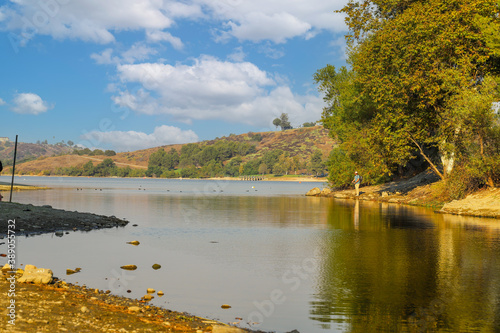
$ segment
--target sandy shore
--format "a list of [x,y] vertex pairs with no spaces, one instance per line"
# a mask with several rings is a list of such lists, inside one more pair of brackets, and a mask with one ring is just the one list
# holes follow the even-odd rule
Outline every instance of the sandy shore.
[[[90,287],[71,285],[55,277],[50,285],[36,285],[19,282],[15,284],[15,297],[7,297],[13,285],[5,279],[13,274],[0,274],[0,293],[5,296],[0,299],[0,310],[3,318],[0,322],[0,331],[13,332],[191,332],[234,333],[251,332],[250,330],[233,327],[215,321],[148,305],[145,301],[110,295],[109,291],[95,290]],[[57,236],[62,236],[64,232],[89,231],[96,229],[125,227],[129,222],[116,218],[86,213],[72,212],[54,209],[49,206],[37,206],[14,203],[0,202],[0,266],[7,264],[7,234],[9,221],[15,221],[15,228],[9,229],[14,231],[16,236],[31,234],[53,233]],[[12,299],[15,303],[15,325],[10,324],[8,315]]]

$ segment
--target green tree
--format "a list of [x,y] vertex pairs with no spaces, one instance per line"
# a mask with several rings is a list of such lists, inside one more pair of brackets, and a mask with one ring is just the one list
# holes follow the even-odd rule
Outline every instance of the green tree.
[[273,124],[276,128],[276,129],[281,126],[281,120],[280,118],[276,118],[273,120]]
[[288,152],[283,152],[278,158],[278,160],[274,166],[272,171],[276,174],[281,174],[281,175],[285,174],[287,175],[289,171],[291,171],[293,167],[293,159],[290,157]]
[[315,150],[313,154],[311,155],[309,164],[309,168],[312,173],[317,176],[323,174],[325,170],[325,163],[323,159],[323,153],[319,150]]
[[240,158],[239,156],[230,160],[224,167],[224,173],[232,177],[238,176],[239,174],[239,168],[242,162],[241,156]]
[[282,130],[292,129],[291,123],[289,121],[288,114],[284,113],[282,113],[280,117],[280,126]]
[[259,174],[263,175],[268,173],[268,169],[266,164],[265,163],[261,163],[258,170]]
[[177,152],[175,149],[171,149],[167,154],[162,147],[155,152],[151,154],[149,160],[148,165],[148,169],[146,173],[148,177],[154,176],[159,177],[167,171],[173,170],[178,164],[179,157]]
[[83,170],[82,175],[85,176],[94,176],[94,166],[92,162],[90,161],[89,161],[83,165]]
[[106,158],[108,159],[105,159],[94,168],[94,175],[100,177],[105,177],[112,176],[116,174],[117,167],[112,159]]
[[278,162],[279,156],[283,154],[283,150],[279,149],[274,149],[272,150],[266,150],[262,158],[262,163],[266,164],[267,168],[270,173],[274,173],[274,167],[277,162]]
[[[500,19],[500,6],[494,0],[473,0],[469,1],[447,0],[413,1],[402,0],[386,1],[351,1],[340,11],[346,15],[346,22],[350,30],[347,36],[349,61],[352,71],[342,69],[337,73],[332,65],[318,71],[315,77],[329,104],[324,113],[323,122],[340,138],[343,155],[352,162],[369,161],[384,175],[390,175],[397,166],[405,165],[418,152],[425,158],[435,173],[444,179],[450,174],[458,154],[460,123],[457,113],[452,112],[456,97],[467,91],[485,91],[482,87],[487,77],[491,76],[497,79],[500,72],[500,62],[494,46],[497,41],[485,26],[497,26]],[[346,142],[358,143],[360,155],[347,146]],[[470,112],[465,118],[475,118]]]

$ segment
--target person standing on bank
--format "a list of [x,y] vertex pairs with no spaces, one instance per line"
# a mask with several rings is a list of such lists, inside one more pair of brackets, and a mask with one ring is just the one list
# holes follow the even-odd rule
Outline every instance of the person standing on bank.
[[361,182],[361,178],[358,173],[359,172],[355,171],[355,176],[352,182],[355,186],[356,196],[360,197],[359,196],[359,187]]

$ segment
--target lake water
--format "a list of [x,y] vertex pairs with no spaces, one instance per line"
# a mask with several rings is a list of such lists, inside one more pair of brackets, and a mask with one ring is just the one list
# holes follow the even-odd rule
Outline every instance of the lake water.
[[[55,275],[68,281],[134,298],[141,298],[149,287],[164,291],[165,296],[153,298],[152,304],[205,317],[269,331],[286,332],[296,329],[301,333],[348,332],[500,332],[500,221],[436,214],[428,209],[380,203],[303,196],[305,192],[321,183],[265,182],[146,179],[109,179],[18,177],[15,181],[25,184],[51,186],[51,190],[14,192],[13,201],[38,205],[49,204],[56,208],[116,216],[131,221],[127,227],[87,232],[75,232],[59,237],[52,235],[18,238],[18,262],[52,269]],[[81,273],[65,276],[66,268],[82,267]],[[118,267],[133,263],[139,267],[134,271],[123,271]],[[125,243],[133,240],[141,241],[138,247]],[[151,268],[156,262],[162,266],[158,271]],[[221,309],[222,303],[231,305],[231,309]],[[9,177],[0,177],[0,181],[9,181]]]

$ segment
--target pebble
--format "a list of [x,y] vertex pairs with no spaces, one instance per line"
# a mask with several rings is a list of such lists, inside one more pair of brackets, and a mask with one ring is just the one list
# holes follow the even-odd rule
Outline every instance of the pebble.
[[80,310],[82,313],[87,313],[91,311],[86,307],[86,306],[82,306]]
[[147,288],[147,292],[148,294],[155,293],[155,289],[151,288]]
[[137,266],[135,265],[123,265],[125,266],[121,266],[120,268],[126,270],[136,270],[137,268]]
[[164,295],[164,292],[160,290],[160,292],[159,290],[157,294],[160,298],[161,297]]
[[231,308],[231,306],[227,304],[224,304],[222,305],[221,306],[222,309],[227,309]]
[[134,312],[140,312],[141,309],[139,309],[141,308],[136,306],[132,306],[128,308],[129,311]]
[[161,265],[157,264],[155,264],[151,267],[155,270],[157,270],[161,268]]

